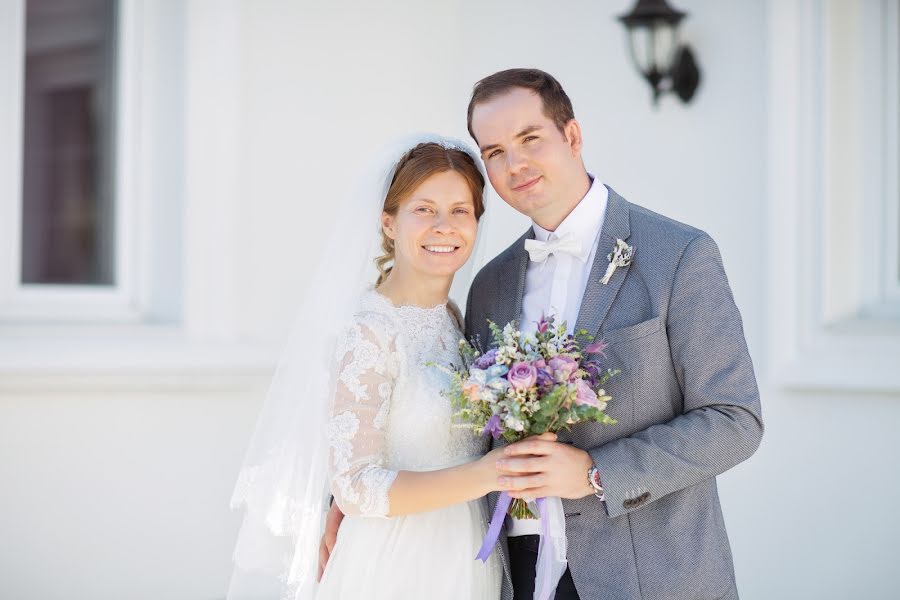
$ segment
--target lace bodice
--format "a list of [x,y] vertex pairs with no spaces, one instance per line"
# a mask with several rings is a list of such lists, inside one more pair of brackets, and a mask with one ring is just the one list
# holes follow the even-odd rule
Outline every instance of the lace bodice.
[[389,512],[388,492],[399,470],[427,471],[460,464],[487,451],[486,442],[468,428],[453,424],[451,403],[441,392],[449,386],[449,376],[438,368],[424,363],[459,364],[458,343],[462,336],[458,310],[452,302],[430,308],[395,306],[382,294],[371,289],[363,294],[351,323],[340,335],[336,352],[339,368],[330,424],[327,432],[330,448],[329,461],[332,493],[345,515],[387,516]]

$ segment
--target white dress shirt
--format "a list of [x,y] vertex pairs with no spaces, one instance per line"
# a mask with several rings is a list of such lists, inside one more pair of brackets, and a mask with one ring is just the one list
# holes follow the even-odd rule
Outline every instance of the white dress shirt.
[[[523,332],[536,330],[536,322],[543,316],[555,315],[558,323],[566,321],[569,334],[574,332],[581,303],[595,257],[608,202],[608,189],[597,178],[591,177],[592,183],[587,193],[571,212],[552,233],[533,222],[532,226],[537,240],[544,242],[570,235],[580,242],[581,250],[578,256],[568,253],[553,253],[542,263],[529,261],[526,273],[520,328]],[[511,518],[508,536],[515,536],[540,533],[540,520],[522,520]]]

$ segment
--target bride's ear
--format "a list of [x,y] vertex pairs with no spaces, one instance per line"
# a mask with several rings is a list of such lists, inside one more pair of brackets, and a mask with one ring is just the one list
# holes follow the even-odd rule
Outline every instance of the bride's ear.
[[396,238],[394,227],[394,216],[384,211],[381,216],[381,222],[382,230],[386,236],[392,239]]

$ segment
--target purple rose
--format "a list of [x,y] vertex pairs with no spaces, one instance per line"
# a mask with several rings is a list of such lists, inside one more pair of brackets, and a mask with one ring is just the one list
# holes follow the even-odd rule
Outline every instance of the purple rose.
[[491,434],[495,440],[501,436],[503,432],[502,422],[500,416],[495,414],[489,420],[483,429],[482,434]]
[[550,360],[548,365],[556,381],[561,383],[568,382],[578,368],[578,363],[574,359],[564,356],[556,356]]
[[576,395],[575,402],[577,405],[598,406],[598,399],[596,394],[584,380],[576,380]]
[[535,385],[537,378],[537,371],[533,365],[527,362],[518,362],[513,364],[507,376],[507,379],[514,389],[527,389]]
[[487,352],[475,360],[474,366],[479,369],[486,369],[494,365],[497,353],[497,349],[492,349]]

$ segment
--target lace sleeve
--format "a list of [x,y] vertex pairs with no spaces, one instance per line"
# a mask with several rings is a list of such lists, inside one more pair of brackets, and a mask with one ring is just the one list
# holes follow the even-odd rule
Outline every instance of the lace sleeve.
[[331,491],[342,512],[347,515],[385,517],[389,511],[388,492],[398,472],[384,468],[384,427],[388,414],[396,371],[392,340],[384,332],[384,323],[364,318],[357,318],[341,337],[337,350],[338,372],[332,414],[329,429]]

